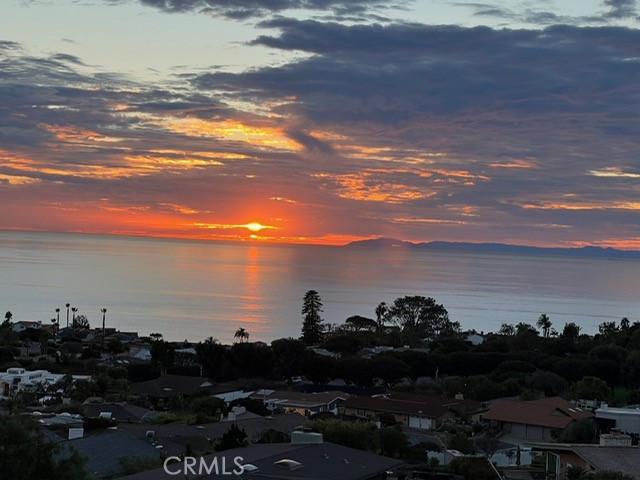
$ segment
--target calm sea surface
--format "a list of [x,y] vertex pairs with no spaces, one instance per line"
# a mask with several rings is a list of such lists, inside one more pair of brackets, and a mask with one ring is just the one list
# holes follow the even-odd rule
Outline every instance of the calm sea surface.
[[46,233],[0,232],[0,311],[12,310],[15,320],[41,320],[48,323],[55,315],[54,308],[61,308],[61,326],[66,323],[65,303],[69,302],[95,326],[101,323],[100,307],[107,308],[107,325],[145,335],[160,331],[167,339],[199,341],[211,336],[225,343],[232,342],[234,331],[241,326],[248,330],[253,341],[300,335],[302,298],[307,290],[316,289],[324,302],[324,320],[337,323],[354,314],[373,317],[376,304],[406,295],[432,296],[449,310],[450,316],[465,327],[484,331],[497,330],[503,322],[535,322],[541,313],[547,313],[558,330],[568,321],[579,323],[588,334],[596,331],[599,323],[628,316],[632,321],[640,319],[640,261],[536,255],[485,254],[318,246],[249,244]]

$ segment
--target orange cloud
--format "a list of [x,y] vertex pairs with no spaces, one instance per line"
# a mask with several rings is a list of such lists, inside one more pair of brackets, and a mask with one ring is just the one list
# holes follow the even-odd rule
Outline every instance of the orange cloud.
[[298,202],[294,200],[282,197],[271,197],[270,200],[275,201],[292,204],[298,204]]
[[[228,158],[245,158],[246,156],[231,154],[224,152],[194,152],[191,156],[188,152],[180,151],[166,151],[164,155],[152,150],[150,154],[126,155],[119,157],[115,165],[110,165],[107,161],[103,164],[95,163],[91,164],[83,163],[52,163],[48,159],[38,160],[19,155],[15,155],[5,150],[0,150],[0,159],[4,164],[20,172],[51,175],[113,179],[151,175],[165,171],[179,173],[185,170],[224,165],[221,159]],[[11,175],[4,172],[5,181],[17,185],[19,176],[21,184],[34,182],[38,179],[31,179],[26,175]],[[9,176],[14,179],[9,181]]]
[[470,222],[465,221],[446,219],[424,218],[399,217],[392,220],[395,223],[423,224],[432,224],[455,225],[468,225]]
[[252,158],[248,155],[239,153],[219,151],[191,151],[171,149],[151,149],[148,153],[164,155],[175,155],[184,157],[191,156],[215,159],[243,159]]
[[429,164],[434,162],[438,158],[444,157],[446,154],[439,152],[429,152],[418,149],[396,148],[385,146],[370,146],[356,145],[352,142],[340,144],[335,147],[346,156],[352,158],[368,159],[407,164]]
[[336,194],[343,198],[365,201],[393,203],[398,203],[425,198],[435,195],[436,192],[426,192],[421,188],[399,184],[387,183],[371,178],[371,172],[366,171],[361,173],[342,174],[338,175],[322,174],[314,174],[313,176],[319,178],[327,178],[340,186]]
[[432,171],[443,176],[448,177],[455,179],[459,178],[467,180],[464,184],[472,185],[474,180],[481,180],[483,181],[490,180],[490,178],[484,175],[474,174],[468,171],[464,170],[433,169]]
[[598,170],[590,170],[589,173],[590,174],[597,177],[602,177],[625,178],[640,178],[640,173],[624,172],[618,167],[609,167]]
[[42,129],[54,133],[57,139],[72,143],[79,143],[83,144],[95,142],[108,142],[110,143],[123,141],[125,139],[106,136],[97,132],[72,125],[57,125],[42,123],[37,124]]
[[610,247],[622,249],[640,250],[640,237],[622,238],[617,238],[613,237],[615,238],[610,238],[603,241],[598,242],[599,245],[605,247]]
[[298,151],[303,148],[299,143],[287,137],[282,127],[271,127],[250,125],[234,119],[227,119],[220,121],[207,120],[187,117],[188,118],[154,118],[150,122],[174,132],[196,137],[212,137],[225,140],[245,142],[253,146],[294,151]]
[[0,174],[0,185],[5,184],[16,186],[24,185],[37,182],[40,180],[25,176],[15,175]]
[[198,158],[194,156],[185,155],[184,157],[176,157],[149,155],[128,155],[123,158],[128,162],[127,171],[129,175],[142,174],[150,174],[165,170],[170,171],[179,171],[210,166],[220,166],[224,164],[218,160]]
[[517,160],[512,160],[504,162],[495,162],[489,163],[489,166],[496,168],[510,168],[523,169],[534,168],[537,166],[529,160],[515,159]]
[[571,202],[555,201],[551,200],[547,201],[520,201],[515,203],[523,208],[528,209],[555,210],[628,210],[633,211],[640,210],[640,202],[617,201],[607,202],[579,202],[581,201]]

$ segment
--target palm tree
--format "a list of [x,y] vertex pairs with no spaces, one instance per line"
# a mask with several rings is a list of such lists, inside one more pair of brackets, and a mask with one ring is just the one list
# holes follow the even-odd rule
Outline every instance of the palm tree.
[[544,338],[545,337],[549,337],[550,330],[552,325],[552,323],[549,318],[546,314],[541,314],[537,322],[537,326],[542,329]]
[[70,303],[66,303],[66,326],[68,329],[69,325],[69,313]]
[[100,309],[100,310],[102,314],[102,350],[104,350],[105,329],[105,320],[107,309],[105,308]]
[[384,329],[384,325],[388,312],[388,308],[386,302],[382,301],[376,308],[375,310],[377,325],[378,325],[378,329],[381,333]]
[[60,308],[56,308],[55,310],[56,314],[56,322],[59,330],[59,320]]
[[248,342],[249,336],[249,334],[244,328],[240,327],[235,331],[234,338],[239,338],[240,342],[244,341]]

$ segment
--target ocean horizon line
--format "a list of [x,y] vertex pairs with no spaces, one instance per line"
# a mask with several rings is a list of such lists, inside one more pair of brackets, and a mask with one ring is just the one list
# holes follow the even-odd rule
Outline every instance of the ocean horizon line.
[[600,256],[598,252],[629,255],[625,258],[640,258],[640,249],[630,249],[592,244],[588,244],[576,246],[556,245],[542,245],[502,242],[504,241],[490,241],[432,240],[406,240],[383,236],[376,236],[354,240],[342,244],[297,242],[247,238],[243,239],[232,239],[171,235],[153,235],[133,233],[111,232],[96,232],[52,230],[0,228],[0,233],[67,235],[147,240],[172,241],[182,241],[198,243],[216,243],[237,245],[296,246],[340,247],[363,247],[392,248],[405,247],[414,249],[456,249],[465,250],[477,248],[486,251],[491,248],[493,253],[500,253],[498,249],[528,249],[530,253],[576,253],[580,252],[585,256]]

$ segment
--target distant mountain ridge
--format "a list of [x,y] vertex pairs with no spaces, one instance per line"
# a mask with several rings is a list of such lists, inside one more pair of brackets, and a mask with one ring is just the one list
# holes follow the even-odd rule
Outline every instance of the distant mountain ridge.
[[610,247],[587,246],[581,247],[542,247],[495,243],[482,243],[435,241],[417,243],[382,237],[380,238],[349,242],[345,247],[407,248],[425,250],[443,250],[468,251],[482,253],[540,254],[553,255],[586,256],[590,257],[630,259],[640,259],[640,251],[630,250],[621,250]]

